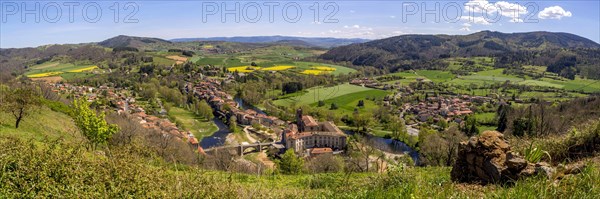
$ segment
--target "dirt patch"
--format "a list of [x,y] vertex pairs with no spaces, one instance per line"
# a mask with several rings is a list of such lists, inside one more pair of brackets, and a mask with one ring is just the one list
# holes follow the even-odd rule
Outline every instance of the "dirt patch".
[[274,169],[275,165],[275,163],[269,159],[264,151],[258,154],[257,159],[263,163],[261,164],[263,164],[269,168],[272,169]]
[[188,58],[176,55],[173,55],[165,57],[172,60],[175,60],[176,62],[176,64],[181,64],[185,63],[188,59]]
[[49,83],[55,83],[65,80],[60,76],[52,76],[50,77],[33,78],[30,78],[34,81],[41,81]]

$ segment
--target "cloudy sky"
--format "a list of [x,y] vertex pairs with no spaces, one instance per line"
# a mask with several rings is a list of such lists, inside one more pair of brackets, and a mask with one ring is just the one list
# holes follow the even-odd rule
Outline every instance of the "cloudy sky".
[[313,0],[287,1],[200,1],[193,0],[177,1],[112,1],[108,0],[96,1],[9,1],[1,0],[0,5],[0,48],[23,47],[31,47],[49,44],[96,42],[118,35],[128,35],[154,37],[167,39],[191,37],[244,36],[257,36],[280,35],[312,37],[331,37],[376,39],[405,34],[468,34],[483,30],[506,32],[546,31],[574,33],[600,43],[600,2],[596,0],[532,1],[488,1],[482,0],[460,1],[367,1],[351,0],[330,2]]

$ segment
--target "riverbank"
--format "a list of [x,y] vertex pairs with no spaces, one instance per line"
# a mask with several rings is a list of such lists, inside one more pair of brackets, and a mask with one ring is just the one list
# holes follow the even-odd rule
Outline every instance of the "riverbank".
[[192,112],[180,107],[172,106],[167,114],[172,118],[173,118],[175,123],[179,125],[184,129],[191,132],[197,139],[201,139],[205,137],[215,133],[218,129],[217,125],[212,121],[208,119],[203,118],[197,115]]

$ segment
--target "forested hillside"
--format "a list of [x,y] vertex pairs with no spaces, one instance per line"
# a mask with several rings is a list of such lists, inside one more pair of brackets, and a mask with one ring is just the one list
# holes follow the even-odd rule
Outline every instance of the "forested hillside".
[[587,76],[594,78],[600,78],[599,67],[600,45],[588,39],[576,35],[565,33],[539,32],[517,33],[505,33],[484,31],[467,35],[405,35],[334,48],[319,57],[322,59],[337,62],[344,62],[359,66],[371,66],[391,72],[410,69],[445,69],[449,65],[442,60],[448,58],[485,56],[495,58],[495,67],[504,68],[527,65],[555,66],[547,68],[549,72],[560,73],[564,68],[574,67],[579,71],[584,71]]

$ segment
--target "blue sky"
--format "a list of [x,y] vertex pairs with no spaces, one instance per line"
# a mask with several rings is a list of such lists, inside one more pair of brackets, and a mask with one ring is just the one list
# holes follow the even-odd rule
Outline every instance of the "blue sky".
[[154,37],[168,39],[188,37],[247,36],[279,35],[317,37],[363,38],[376,39],[405,34],[468,34],[483,30],[491,30],[503,32],[551,31],[573,33],[600,43],[600,1],[595,0],[533,1],[486,1],[482,0],[460,1],[330,1],[303,0],[299,1],[142,1],[83,1],[76,5],[71,1],[14,1],[0,0],[0,48],[31,47],[49,44],[79,43],[100,41],[118,35],[128,35]]

